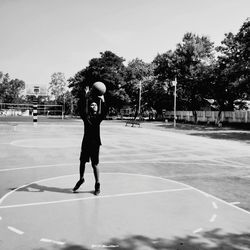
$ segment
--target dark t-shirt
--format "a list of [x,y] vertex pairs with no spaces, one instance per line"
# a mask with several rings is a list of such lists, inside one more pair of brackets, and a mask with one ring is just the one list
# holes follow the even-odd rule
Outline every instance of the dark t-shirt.
[[84,132],[83,143],[85,143],[93,145],[101,145],[100,132],[100,124],[103,119],[104,118],[100,115],[98,114],[95,114],[91,115],[85,115],[87,116],[83,119],[84,123]]
[[101,145],[100,130],[100,125],[103,119],[105,118],[106,114],[106,107],[105,103],[102,102],[101,105],[101,113],[97,112],[96,114],[91,114],[90,112],[86,113],[86,101],[82,102],[81,114],[80,114],[82,119],[84,123],[84,134],[82,144],[84,145],[88,144],[89,145]]

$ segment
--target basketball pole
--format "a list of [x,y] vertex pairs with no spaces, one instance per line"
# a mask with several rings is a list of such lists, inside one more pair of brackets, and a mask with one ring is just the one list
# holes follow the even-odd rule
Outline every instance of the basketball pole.
[[139,118],[140,120],[141,110],[141,100],[142,86],[142,81],[139,81],[139,97],[138,112]]
[[36,128],[37,124],[37,115],[38,101],[38,94],[36,94],[35,97],[35,99],[33,103],[33,124]]
[[174,82],[173,80],[174,90],[174,127],[176,127],[176,91],[177,83],[177,79],[175,78]]

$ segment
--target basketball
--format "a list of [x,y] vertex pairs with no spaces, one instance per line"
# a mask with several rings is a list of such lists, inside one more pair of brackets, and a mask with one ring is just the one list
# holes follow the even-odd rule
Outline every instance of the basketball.
[[92,92],[98,96],[100,96],[104,94],[105,94],[106,90],[106,87],[104,83],[100,82],[95,82],[92,87]]

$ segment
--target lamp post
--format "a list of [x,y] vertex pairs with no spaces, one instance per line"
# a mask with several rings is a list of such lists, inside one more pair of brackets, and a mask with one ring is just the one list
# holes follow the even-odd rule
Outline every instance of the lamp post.
[[175,77],[175,79],[172,83],[174,87],[174,127],[176,127],[176,90],[177,84],[177,80]]
[[62,119],[66,118],[65,117],[65,92],[63,95],[63,114]]
[[140,118],[141,110],[141,99],[142,85],[142,81],[139,81],[139,99],[138,110],[138,114]]

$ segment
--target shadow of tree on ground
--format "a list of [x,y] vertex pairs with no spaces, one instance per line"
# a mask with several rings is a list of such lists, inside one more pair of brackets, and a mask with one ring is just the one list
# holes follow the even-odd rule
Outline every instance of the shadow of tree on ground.
[[[225,234],[219,229],[215,229],[210,231],[205,232],[198,235],[192,235],[185,237],[177,237],[173,239],[153,238],[145,237],[147,236],[137,235],[129,236],[123,239],[115,238],[109,239],[111,240],[107,242],[99,245],[93,245],[88,248],[86,246],[72,245],[67,245],[61,248],[56,248],[54,249],[67,250],[80,250],[99,249],[103,249],[136,250],[245,250],[250,249],[250,232],[238,234],[229,233]],[[39,249],[33,249],[36,250],[46,250],[41,248]]]
[[207,137],[215,139],[223,139],[228,140],[243,141],[249,143],[250,143],[250,132],[232,128],[230,127],[223,127],[221,128],[213,126],[197,125],[191,124],[193,125],[187,124],[177,124],[175,129],[173,126],[162,124],[157,126],[159,127],[159,128],[182,133],[197,136]]
[[250,133],[238,132],[225,132],[227,133],[222,132],[218,133],[219,132],[214,133],[208,132],[210,133],[203,132],[205,133],[190,133],[190,135],[200,136],[205,137],[207,137],[215,139],[221,139],[230,140],[239,141],[243,141],[247,143],[250,143]]

